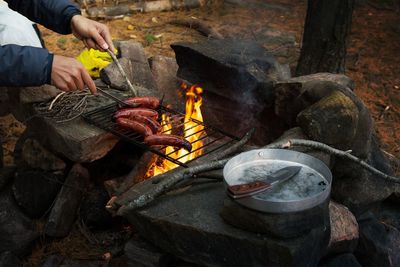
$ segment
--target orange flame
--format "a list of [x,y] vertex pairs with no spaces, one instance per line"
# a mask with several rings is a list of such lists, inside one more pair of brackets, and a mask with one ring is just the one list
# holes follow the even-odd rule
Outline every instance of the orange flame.
[[[192,145],[192,152],[189,152],[183,149],[174,152],[175,148],[170,146],[166,148],[165,154],[168,155],[174,159],[179,159],[180,162],[184,163],[193,159],[203,154],[203,141],[200,139],[203,133],[204,126],[195,122],[196,121],[203,122],[203,118],[201,112],[202,98],[200,95],[203,91],[203,89],[197,85],[193,85],[188,89],[187,84],[182,84],[181,89],[186,90],[186,99],[184,123],[184,127],[185,139],[189,141]],[[178,165],[166,159],[161,162],[155,162],[147,173],[147,176],[154,176],[168,171],[177,167]],[[162,132],[166,134],[172,134],[172,127],[171,118],[163,113],[162,115]]]

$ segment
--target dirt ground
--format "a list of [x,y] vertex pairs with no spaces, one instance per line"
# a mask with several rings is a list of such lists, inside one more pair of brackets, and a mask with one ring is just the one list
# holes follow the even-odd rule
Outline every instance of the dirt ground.
[[[400,13],[393,10],[383,10],[368,6],[356,6],[353,18],[353,24],[347,58],[347,73],[356,83],[355,93],[363,100],[370,110],[375,121],[376,128],[384,149],[400,158],[400,92],[400,70],[399,66],[400,36]],[[261,6],[256,6],[252,8],[227,5],[215,4],[198,9],[180,11],[160,12],[144,14],[140,13],[121,19],[102,21],[110,27],[113,39],[118,40],[125,40],[132,39],[143,44],[148,57],[158,55],[175,56],[169,44],[179,41],[198,41],[206,38],[193,29],[167,24],[173,18],[189,18],[193,17],[206,21],[225,36],[239,38],[252,38],[257,39],[257,34],[265,29],[278,31],[292,34],[296,41],[296,48],[299,52],[301,42],[303,26],[305,18],[307,0],[280,0],[267,2],[284,8]],[[83,50],[84,46],[72,35],[63,36],[41,27],[42,32],[47,48],[56,54],[75,57]],[[16,140],[23,130],[23,125],[15,120],[12,115],[0,117],[0,133],[3,138],[3,146],[5,150],[5,164],[12,164],[11,154]],[[290,57],[286,60],[294,67],[297,58]],[[260,0],[251,2],[266,2]]]
[[[353,18],[353,24],[348,51],[347,73],[356,83],[356,92],[366,104],[374,117],[377,131],[382,141],[383,148],[400,158],[400,81],[399,55],[400,47],[400,13],[393,10],[379,10],[367,5],[356,7]],[[101,21],[110,27],[114,40],[125,40],[132,39],[142,43],[148,56],[158,55],[175,56],[169,45],[174,42],[181,41],[198,41],[206,38],[193,29],[167,24],[170,20],[178,18],[197,18],[207,22],[225,36],[239,38],[252,38],[257,39],[257,34],[265,29],[292,34],[296,40],[296,49],[300,49],[301,40],[307,1],[303,0],[295,1],[282,0],[278,1],[268,1],[269,5],[254,5],[250,8],[231,5],[214,4],[198,9],[178,11],[147,13],[139,13],[120,19]],[[47,48],[56,54],[75,57],[84,49],[84,45],[72,35],[63,36],[41,27],[42,32]],[[5,151],[5,164],[12,164],[11,152],[18,136],[25,127],[9,115],[0,118],[0,132],[3,137],[3,144]],[[288,58],[287,62],[294,66],[298,58]],[[263,3],[263,1],[252,0],[253,3]]]

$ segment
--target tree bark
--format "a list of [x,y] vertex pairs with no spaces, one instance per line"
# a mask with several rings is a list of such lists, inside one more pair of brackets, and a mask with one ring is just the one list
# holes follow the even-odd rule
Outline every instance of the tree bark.
[[345,65],[346,49],[348,42],[348,36],[350,32],[354,4],[354,0],[309,0],[304,30],[302,47],[299,61],[296,72],[297,76],[310,74],[320,72],[345,73]]

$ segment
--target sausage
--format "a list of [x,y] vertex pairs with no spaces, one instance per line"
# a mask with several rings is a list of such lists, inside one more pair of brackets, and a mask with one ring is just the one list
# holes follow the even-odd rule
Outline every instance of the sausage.
[[155,109],[159,107],[160,103],[160,101],[158,98],[151,96],[144,96],[142,97],[132,97],[124,100],[123,102],[129,105],[136,104],[140,104],[140,107],[143,108]]
[[152,118],[152,119],[157,120],[158,116],[158,112],[154,110],[145,108],[126,108],[117,111],[114,113],[113,118],[115,120],[119,118],[128,118],[133,117],[139,115]]
[[116,121],[117,124],[122,127],[126,129],[128,129],[138,133],[145,137],[149,136],[153,134],[152,130],[146,125],[143,123],[125,118],[118,118]]
[[152,130],[153,134],[157,134],[159,131],[161,127],[161,125],[156,121],[149,117],[138,115],[132,115],[128,118],[131,120],[133,120],[142,123],[146,125]]
[[166,134],[155,134],[157,135],[152,135],[148,136],[144,139],[144,143],[150,146],[159,145],[164,145],[177,147],[182,148],[190,152],[192,150],[192,146],[190,142],[189,142],[185,139],[183,137],[174,135]]

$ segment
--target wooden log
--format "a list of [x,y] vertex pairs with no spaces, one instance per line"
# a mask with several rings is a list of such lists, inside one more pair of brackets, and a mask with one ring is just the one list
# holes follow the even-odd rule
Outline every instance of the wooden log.
[[203,35],[209,38],[222,39],[224,38],[219,32],[205,22],[201,20],[192,18],[187,18],[189,19],[175,19],[168,22],[169,24],[188,27],[196,30]]
[[58,195],[46,225],[45,232],[48,235],[54,237],[63,237],[68,235],[76,216],[78,208],[89,180],[89,172],[79,164],[75,164],[68,175],[62,188]]

